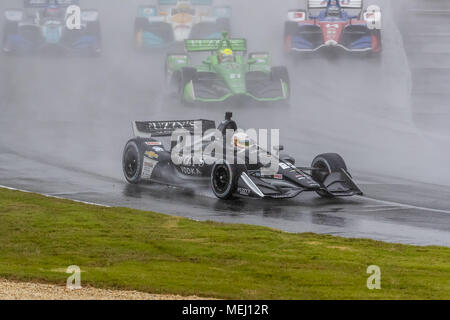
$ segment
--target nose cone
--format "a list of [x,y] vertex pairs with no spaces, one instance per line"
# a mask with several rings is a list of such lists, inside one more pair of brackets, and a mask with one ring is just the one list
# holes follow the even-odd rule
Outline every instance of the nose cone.
[[324,41],[325,45],[330,46],[335,46],[339,43],[341,36],[343,28],[343,24],[339,22],[329,22],[325,23],[322,23],[321,26]]
[[43,31],[46,42],[50,44],[57,44],[60,40],[62,33],[62,28],[58,25],[51,25],[53,26],[48,26],[44,27]]
[[189,38],[191,31],[191,26],[187,25],[179,25],[174,28],[174,35],[175,41],[180,42],[185,40]]
[[234,79],[236,80],[231,80],[228,82],[230,89],[234,95],[245,95],[247,91],[246,88],[246,86],[245,79]]
[[325,45],[328,46],[337,46],[338,44],[338,42],[334,40],[329,40],[325,42]]
[[295,180],[300,186],[306,189],[313,190],[318,190],[321,188],[319,184],[308,177],[306,176],[303,177],[305,178],[300,177],[300,175],[298,175]]
[[244,95],[247,93],[246,80],[246,76],[245,67],[238,63],[223,63],[219,65],[218,64],[217,69],[218,73],[221,74],[225,82],[228,86],[231,92],[235,95]]
[[182,13],[184,14],[179,14],[175,15],[172,19],[172,21],[178,24],[191,24],[193,21],[193,16],[189,14],[186,14]]

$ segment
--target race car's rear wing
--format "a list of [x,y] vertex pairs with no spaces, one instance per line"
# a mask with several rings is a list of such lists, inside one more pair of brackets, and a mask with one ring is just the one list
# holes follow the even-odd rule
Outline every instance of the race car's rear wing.
[[228,39],[224,40],[216,39],[200,40],[190,39],[185,41],[185,47],[187,52],[199,52],[216,51],[222,48],[229,48],[237,52],[247,52],[247,43],[245,39]]
[[[210,6],[213,4],[213,0],[191,0],[190,3],[191,5],[198,6]],[[164,6],[175,6],[180,1],[178,0],[159,0],[158,3],[159,5]],[[182,2],[181,0],[180,2]]]
[[362,11],[363,5],[363,0],[308,0],[308,9],[323,9],[328,7],[329,3],[334,3],[338,2],[339,6],[344,9],[361,9]]
[[140,5],[139,7],[138,5],[138,10],[137,17],[148,18],[154,17],[157,16],[158,11],[156,7],[157,6],[152,6]]
[[361,14],[363,7],[363,0],[308,0],[308,12],[313,15],[316,15],[317,11],[327,8],[330,4],[336,3],[343,9],[351,15],[357,16]]
[[198,120],[183,120],[161,121],[135,121],[132,123],[133,127],[133,132],[135,137],[149,138],[152,137],[165,137],[170,136],[177,130],[183,129],[186,130],[192,134],[197,133],[197,132],[203,134],[208,130],[217,128],[216,127],[215,121],[209,120],[200,119]]
[[67,7],[71,5],[79,5],[80,0],[24,0],[24,8],[44,8],[48,6],[49,5],[55,5],[61,7]]

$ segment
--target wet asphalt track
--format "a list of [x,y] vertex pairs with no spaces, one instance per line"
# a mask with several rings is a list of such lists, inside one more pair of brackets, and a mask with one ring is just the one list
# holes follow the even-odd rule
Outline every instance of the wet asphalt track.
[[409,1],[396,1],[395,5],[397,10],[404,14],[399,14],[399,19],[401,30],[404,35],[404,45],[412,75],[412,111],[413,117],[419,128],[436,139],[450,139],[450,103],[450,2],[445,0],[436,0],[428,3],[420,0],[411,0]]
[[[380,240],[425,245],[433,244],[450,246],[450,186],[450,170],[443,164],[449,161],[448,142],[430,140],[420,131],[410,109],[411,74],[399,31],[391,18],[389,1],[378,1],[385,9],[384,54],[381,62],[339,57],[331,59],[285,60],[280,50],[284,15],[288,7],[270,2],[258,10],[250,11],[256,0],[238,1],[234,4],[236,34],[248,37],[252,51],[268,50],[273,52],[275,63],[287,64],[290,70],[294,92],[291,106],[240,107],[216,106],[186,108],[166,99],[162,93],[162,56],[137,54],[132,49],[132,21],[137,1],[93,0],[88,5],[101,10],[105,41],[104,55],[97,59],[49,57],[0,57],[0,100],[2,111],[0,126],[0,185],[109,205],[124,206],[185,216],[195,219],[264,225],[292,232],[319,232],[351,237],[366,237]],[[244,128],[281,128],[282,143],[301,163],[307,165],[316,154],[324,152],[340,152],[345,158],[366,195],[358,198],[323,200],[310,193],[288,201],[266,201],[244,200],[225,202],[216,200],[209,190],[178,189],[159,186],[129,186],[123,181],[120,161],[123,146],[131,133],[130,120],[145,119],[222,118],[224,111],[233,111],[238,124]],[[20,1],[3,1],[0,7],[12,7]]]

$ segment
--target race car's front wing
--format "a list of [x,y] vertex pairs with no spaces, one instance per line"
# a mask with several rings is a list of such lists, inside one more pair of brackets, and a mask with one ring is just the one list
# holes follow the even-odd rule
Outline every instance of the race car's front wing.
[[270,102],[287,100],[289,96],[289,85],[283,81],[247,81],[245,93],[235,94],[225,85],[224,81],[216,79],[217,80],[201,81],[191,81],[185,86],[184,99],[189,102],[223,102],[233,100],[251,100],[259,102]]
[[250,171],[242,174],[238,181],[238,185],[237,194],[243,196],[257,198],[270,198],[274,199],[293,198],[304,192],[312,192],[310,191],[322,192],[334,197],[346,197],[364,194],[355,183],[347,171],[341,170],[341,172],[334,172],[329,175],[322,184],[317,184],[313,181],[309,186],[301,185],[285,179],[280,175],[276,175],[272,177],[261,177]]
[[[184,45],[184,36],[182,40],[175,36],[175,31],[170,23],[160,22],[156,23],[149,23],[142,29],[137,31],[135,35],[137,47],[141,49],[166,49],[176,47],[182,48]],[[189,38],[220,39],[221,38],[223,30],[216,28],[215,29],[210,27],[211,23],[198,23],[192,27],[192,30],[185,36]]]
[[99,53],[100,51],[100,43],[98,38],[94,36],[86,34],[71,38],[70,40],[66,39],[56,42],[48,42],[41,38],[34,39],[26,37],[20,34],[11,34],[6,36],[3,47],[3,51],[7,53],[27,53],[32,52],[55,51],[60,51],[78,53],[88,52]]
[[365,25],[352,25],[345,28],[342,32],[341,38],[339,42],[334,40],[324,41],[323,37],[323,33],[320,27],[316,25],[300,25],[298,33],[286,37],[286,42],[287,50],[301,52],[314,52],[329,48],[337,48],[347,52],[379,52],[381,49],[381,43],[378,30],[369,30]]

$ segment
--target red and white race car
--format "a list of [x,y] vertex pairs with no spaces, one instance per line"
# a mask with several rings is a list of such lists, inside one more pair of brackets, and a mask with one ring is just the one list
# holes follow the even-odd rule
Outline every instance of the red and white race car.
[[288,18],[285,24],[285,44],[287,52],[316,52],[320,50],[329,48],[338,49],[348,52],[362,52],[377,53],[381,52],[382,47],[381,38],[381,8],[375,5],[371,5],[365,10],[363,10],[363,0],[308,0],[308,6],[307,10],[290,10],[288,13]]

